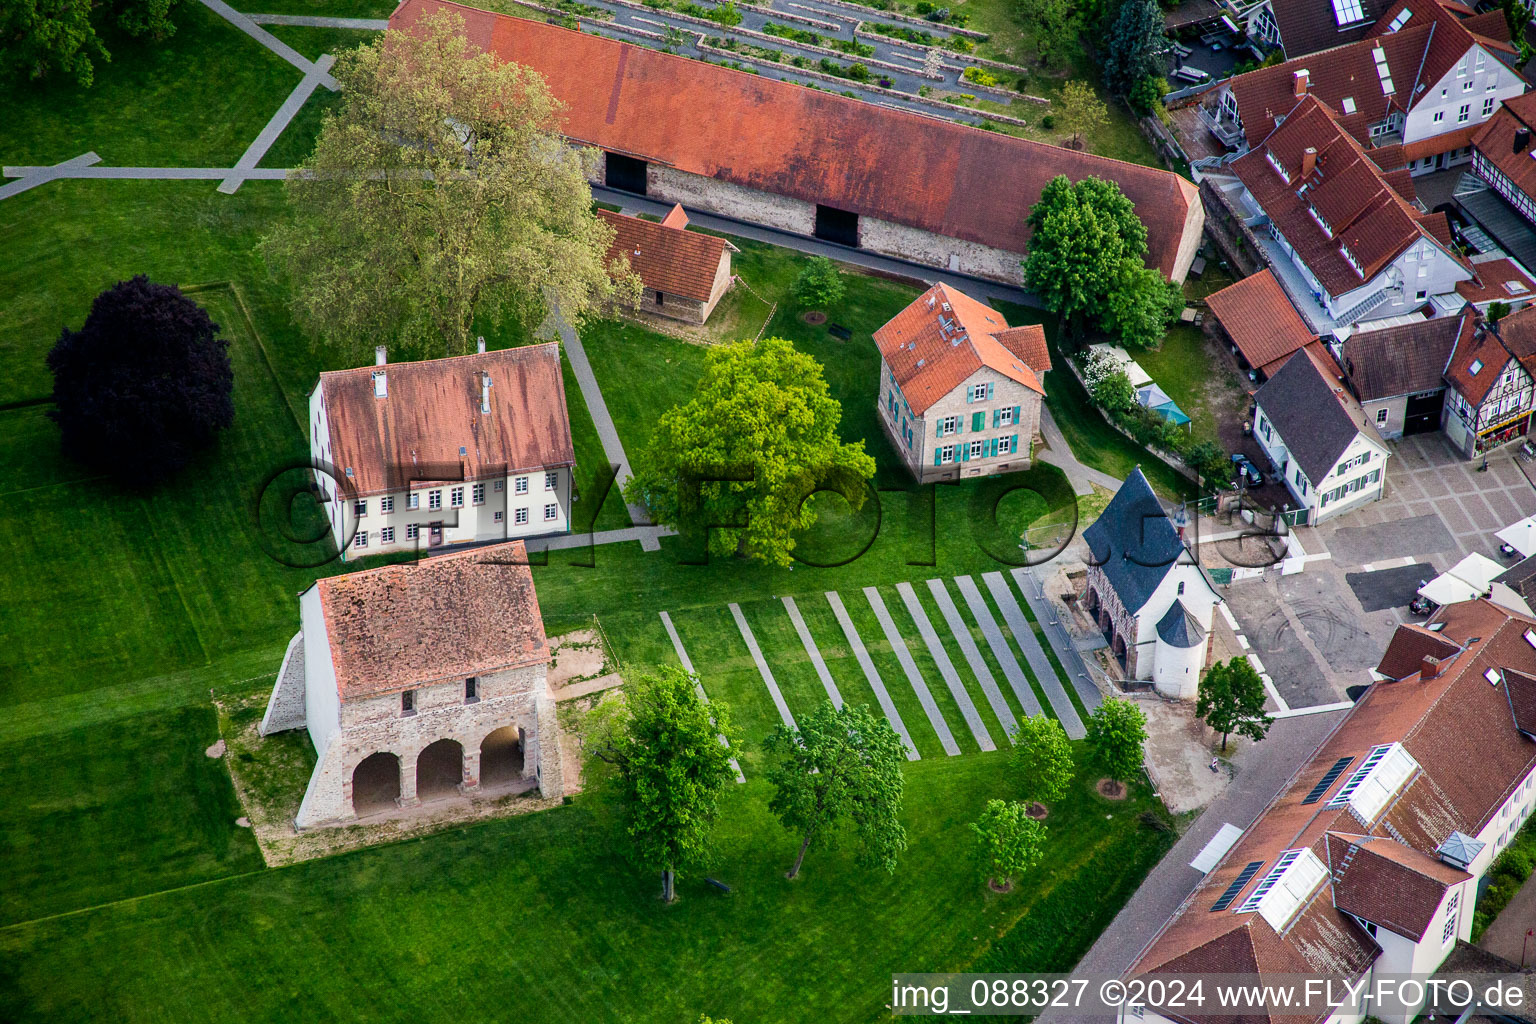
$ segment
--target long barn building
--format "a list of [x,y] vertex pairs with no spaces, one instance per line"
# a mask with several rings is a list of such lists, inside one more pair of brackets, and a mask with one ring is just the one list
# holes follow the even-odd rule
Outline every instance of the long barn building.
[[564,106],[563,132],[573,142],[601,151],[595,183],[731,218],[844,244],[946,270],[1017,284],[1028,239],[1027,215],[1047,182],[1060,173],[1075,181],[1093,175],[1118,182],[1148,229],[1148,264],[1181,283],[1198,249],[1205,219],[1195,186],[1177,174],[1035,142],[753,75],[603,37],[436,0],[405,0],[390,18],[391,29],[407,29],[434,10],[452,9],[461,15],[474,45],[539,72]]

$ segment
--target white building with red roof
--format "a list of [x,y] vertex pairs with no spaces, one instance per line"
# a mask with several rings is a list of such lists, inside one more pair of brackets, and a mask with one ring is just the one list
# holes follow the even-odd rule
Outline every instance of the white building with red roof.
[[1029,469],[1033,441],[1038,429],[1044,389],[1043,374],[1052,367],[1042,326],[1010,327],[999,312],[943,283],[935,285],[880,328],[873,336],[882,357],[878,398],[879,417],[889,439],[919,482],[926,482]]
[[300,596],[301,630],[290,644],[260,728],[261,735],[301,728],[308,730],[318,760],[294,823],[300,828],[345,821],[443,796],[501,795],[538,788],[547,799],[563,795],[563,776],[555,714],[545,678],[550,656],[524,545],[517,541],[319,580]]

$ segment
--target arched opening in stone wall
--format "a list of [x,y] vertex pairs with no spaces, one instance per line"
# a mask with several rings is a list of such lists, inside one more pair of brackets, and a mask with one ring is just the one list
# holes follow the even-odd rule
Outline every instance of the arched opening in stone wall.
[[523,733],[517,726],[506,726],[493,731],[484,738],[481,749],[481,783],[483,787],[503,785],[522,780],[524,767]]
[[394,809],[401,791],[400,761],[397,755],[387,752],[377,752],[364,759],[354,770],[352,782],[352,800],[354,813],[359,817]]
[[1085,594],[1084,602],[1084,606],[1090,615],[1096,617],[1099,611],[1100,605],[1099,597],[1096,592],[1092,587],[1088,587]]
[[1127,644],[1122,636],[1116,635],[1113,640],[1112,650],[1122,670],[1124,671],[1128,670],[1127,661]]
[[417,761],[417,796],[423,801],[440,798],[457,794],[463,777],[463,747],[457,740],[443,739],[431,744],[421,751]]

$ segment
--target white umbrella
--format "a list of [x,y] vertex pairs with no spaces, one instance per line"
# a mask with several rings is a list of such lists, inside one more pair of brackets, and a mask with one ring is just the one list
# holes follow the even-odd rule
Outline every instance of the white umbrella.
[[1428,582],[1418,590],[1418,594],[1439,605],[1447,605],[1477,598],[1483,593],[1470,584],[1448,573],[1443,573]]
[[1449,575],[1456,577],[1475,587],[1480,595],[1488,591],[1494,579],[1504,571],[1504,567],[1492,559],[1482,554],[1474,553],[1465,557],[1448,571]]
[[1536,514],[1520,520],[1497,532],[1495,536],[1502,542],[1508,544],[1519,552],[1523,558],[1536,555]]

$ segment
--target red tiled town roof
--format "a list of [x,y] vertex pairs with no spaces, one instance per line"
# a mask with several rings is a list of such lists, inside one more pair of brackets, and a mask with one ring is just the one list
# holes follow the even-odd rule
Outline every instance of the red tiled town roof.
[[549,661],[549,651],[524,544],[521,540],[323,579],[316,582],[339,693],[345,702]]
[[874,333],[874,341],[912,411],[919,416],[984,366],[1043,395],[1045,390],[1040,375],[1050,368],[1043,329],[1038,325],[1010,328],[1001,314],[956,289],[941,283],[931,287]]
[[1472,332],[1476,317],[1471,309],[1458,316],[1439,317],[1370,330],[1357,330],[1346,339],[1341,350],[1342,363],[1351,391],[1363,402],[1443,389],[1445,368],[1459,338]]
[[1190,232],[1198,233],[1203,214],[1196,189],[1188,180],[1162,169],[1122,162],[745,73],[603,37],[436,0],[406,0],[390,17],[391,28],[407,29],[429,13],[446,8],[464,17],[467,38],[483,49],[539,72],[562,105],[563,132],[573,141],[636,157],[665,167],[1017,253],[1026,251],[1028,213],[1046,184],[1059,174],[1076,181],[1092,175],[1117,182],[1148,228],[1148,264],[1171,276]]
[[1457,282],[1456,292],[1469,303],[1479,304],[1497,301],[1510,302],[1530,301],[1536,298],[1536,282],[1514,259],[1506,258],[1471,264],[1476,277],[1472,280]]
[[1438,633],[1416,624],[1404,624],[1395,631],[1375,671],[1392,680],[1400,680],[1420,672],[1425,657],[1442,660],[1452,657],[1460,650],[1459,645]]
[[1473,147],[1518,189],[1528,195],[1536,196],[1536,139],[1527,138],[1526,143],[1517,151],[1514,144],[1516,133],[1522,129],[1532,133],[1536,128],[1536,92],[1528,92],[1522,95],[1505,100],[1491,118],[1481,126],[1472,139]]
[[1293,353],[1316,338],[1296,310],[1271,270],[1267,268],[1208,296],[1207,305],[1251,367],[1269,374]]
[[1384,5],[1383,0],[1362,0],[1362,19],[1345,26],[1339,26],[1334,6],[1327,0],[1272,0],[1271,8],[1280,32],[1285,54],[1292,58],[1305,56],[1359,39],[1372,27]]
[[1528,306],[1491,325],[1481,325],[1471,336],[1458,343],[1446,369],[1446,379],[1473,406],[1480,406],[1511,359],[1517,360],[1531,375],[1536,376],[1536,306]]
[[676,205],[661,224],[602,209],[596,213],[615,229],[615,240],[609,251],[609,260],[623,256],[648,290],[656,290],[704,302],[709,300],[720,265],[730,243],[721,237],[686,231],[687,218],[680,205]]
[[1417,942],[1425,934],[1450,887],[1470,879],[1470,875],[1390,838],[1329,832],[1325,837],[1326,862],[1334,874],[1333,897],[1336,907]]
[[[510,472],[573,465],[574,453],[557,342],[426,361],[361,367],[321,373],[318,385],[326,413],[331,463],[336,467],[339,485],[353,488],[359,496],[397,491],[426,480],[480,479]],[[482,373],[491,376],[490,412],[482,415]],[[377,396],[373,377],[376,370],[385,373],[385,396]]]

